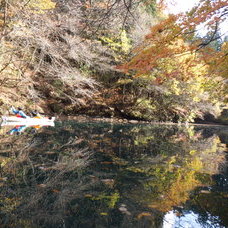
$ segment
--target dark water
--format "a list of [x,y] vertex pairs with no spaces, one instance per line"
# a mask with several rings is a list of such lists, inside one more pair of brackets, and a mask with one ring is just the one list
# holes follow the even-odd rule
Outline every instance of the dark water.
[[227,159],[228,127],[208,126],[188,126],[154,125],[142,124],[80,123],[73,121],[57,122],[55,127],[44,127],[39,129],[27,128],[21,135],[10,135],[5,133],[10,129],[6,127],[0,129],[0,162],[1,166],[0,187],[0,227],[100,227],[186,227],[228,227],[228,180]]

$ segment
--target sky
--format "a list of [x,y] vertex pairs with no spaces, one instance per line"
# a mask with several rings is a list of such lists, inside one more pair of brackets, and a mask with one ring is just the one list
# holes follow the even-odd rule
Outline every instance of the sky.
[[177,13],[184,12],[190,9],[198,2],[200,1],[198,0],[167,0],[164,2],[167,2],[169,9],[167,11],[168,13],[172,13],[176,14]]
[[[168,9],[165,11],[168,13],[176,14],[181,12],[185,12],[190,9],[194,6],[200,1],[198,0],[165,0],[168,6]],[[228,18],[220,25],[221,33],[227,36],[228,36]],[[200,33],[206,33],[206,30],[202,28]]]

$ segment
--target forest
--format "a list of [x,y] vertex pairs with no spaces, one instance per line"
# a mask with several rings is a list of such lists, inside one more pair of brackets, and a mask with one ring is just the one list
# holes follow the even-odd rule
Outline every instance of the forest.
[[214,120],[224,123],[228,123],[227,111],[228,97],[228,34],[221,30],[221,23],[227,23],[228,5],[227,0],[202,0],[188,12],[175,15],[165,13],[166,6],[165,1],[145,0],[21,0],[0,0],[0,114],[6,114],[11,105],[22,107],[26,110],[37,109],[41,112],[59,115],[73,115],[84,114],[89,116],[112,117],[127,119],[151,121],[192,122],[199,120]]

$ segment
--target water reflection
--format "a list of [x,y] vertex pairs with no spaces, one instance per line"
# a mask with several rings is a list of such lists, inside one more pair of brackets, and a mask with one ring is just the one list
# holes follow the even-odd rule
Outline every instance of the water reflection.
[[220,210],[221,206],[228,209],[228,199],[226,161],[226,142],[228,131],[226,127],[179,127],[164,125],[141,125],[98,123],[78,123],[74,121],[57,122],[55,128],[42,128],[35,134],[25,133],[19,136],[5,135],[2,128],[0,151],[1,155],[0,203],[1,211],[0,225],[4,226],[27,227],[183,227],[188,223],[188,227],[221,226],[228,226],[227,215],[227,209]]

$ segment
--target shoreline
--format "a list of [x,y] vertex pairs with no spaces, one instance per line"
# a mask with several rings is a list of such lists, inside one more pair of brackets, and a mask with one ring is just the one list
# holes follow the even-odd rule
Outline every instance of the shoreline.
[[171,122],[163,122],[151,121],[135,120],[131,120],[118,118],[98,117],[93,117],[85,115],[68,116],[64,115],[62,116],[57,116],[56,118],[57,122],[58,120],[62,121],[67,120],[75,120],[83,122],[103,122],[121,124],[121,123],[130,124],[146,124],[165,125],[184,126],[203,126],[228,127],[228,124],[221,123],[209,122],[205,121],[205,123],[201,122],[202,123],[192,122],[181,122],[177,123]]

